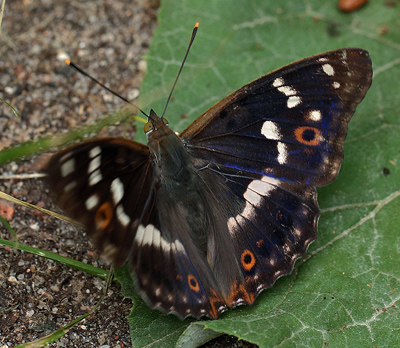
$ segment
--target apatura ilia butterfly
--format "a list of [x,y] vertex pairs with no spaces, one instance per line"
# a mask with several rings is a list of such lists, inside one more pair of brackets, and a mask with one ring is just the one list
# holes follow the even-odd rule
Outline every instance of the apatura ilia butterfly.
[[58,204],[75,219],[83,223],[99,250],[118,266],[128,260],[133,278],[144,299],[152,306],[184,318],[188,316],[217,318],[223,311],[241,304],[252,304],[261,290],[271,287],[279,277],[292,271],[295,261],[305,253],[310,243],[316,239],[319,213],[316,186],[326,185],[336,178],[343,158],[342,146],[346,136],[348,123],[371,84],[372,68],[368,52],[355,48],[344,48],[309,57],[267,74],[237,90],[210,108],[178,136],[170,129],[167,121],[151,110],[145,129],[148,139],[147,146],[122,138],[107,138],[91,140],[71,146],[52,157],[46,169],[50,186],[56,195]]

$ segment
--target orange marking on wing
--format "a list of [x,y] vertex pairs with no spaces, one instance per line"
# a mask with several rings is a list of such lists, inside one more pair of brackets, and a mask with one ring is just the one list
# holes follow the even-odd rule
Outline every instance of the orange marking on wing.
[[246,249],[242,252],[240,260],[242,266],[244,270],[248,272],[252,270],[256,263],[256,259],[254,255],[250,250]]
[[217,293],[213,288],[210,288],[209,303],[210,301],[210,311],[208,312],[213,319],[216,319],[221,311],[225,308],[226,308],[225,304],[223,300]]
[[[320,144],[320,140],[319,139],[321,135],[321,131],[318,129],[314,127],[303,126],[295,129],[294,134],[297,141],[303,144],[307,145],[316,146]],[[308,131],[314,133],[313,139],[309,139],[305,138],[305,132],[307,132]]]
[[194,275],[190,274],[187,279],[188,279],[188,283],[191,290],[195,292],[199,292],[200,290],[200,286],[198,281]]
[[233,286],[232,286],[226,302],[230,308],[231,306],[232,308],[233,303],[237,301],[239,299],[243,299],[246,303],[247,304],[251,304],[255,301],[254,293],[250,293],[246,290],[245,285],[246,284],[241,283],[240,285],[238,281],[237,280]]
[[113,210],[112,206],[110,202],[106,201],[97,209],[94,220],[95,220],[96,225],[97,229],[104,230],[107,228],[111,221],[113,216]]
[[260,248],[263,246],[264,242],[264,240],[263,239],[259,239],[256,243],[257,247]]

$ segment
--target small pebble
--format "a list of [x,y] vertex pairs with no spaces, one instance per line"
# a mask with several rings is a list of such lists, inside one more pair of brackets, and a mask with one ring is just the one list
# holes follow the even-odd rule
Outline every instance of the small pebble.
[[357,10],[363,6],[369,1],[367,0],[339,0],[338,3],[338,7],[340,11],[345,12],[352,12]]

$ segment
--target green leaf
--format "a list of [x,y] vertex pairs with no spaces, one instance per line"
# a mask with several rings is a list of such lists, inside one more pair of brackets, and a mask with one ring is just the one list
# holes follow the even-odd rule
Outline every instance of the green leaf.
[[[223,314],[219,320],[181,320],[148,308],[137,295],[133,295],[135,306],[129,319],[134,347],[193,347],[224,332],[265,347],[321,347],[326,344],[331,347],[392,347],[400,345],[399,301],[400,297],[400,233],[400,155],[399,116],[400,66],[398,36],[400,29],[400,7],[386,6],[384,2],[370,2],[358,12],[343,14],[338,11],[335,2],[307,1],[211,1],[171,0],[163,2],[159,15],[159,25],[147,57],[148,71],[142,86],[141,108],[161,112],[185,52],[194,22],[200,22],[199,31],[166,114],[172,128],[180,132],[209,107],[237,88],[258,77],[295,60],[328,50],[348,46],[360,47],[370,51],[375,73],[372,87],[350,123],[342,170],[334,183],[319,190],[319,201],[322,211],[319,227],[319,238],[310,248],[306,257],[297,262],[293,275],[279,279],[274,287],[263,292],[252,307],[241,307]],[[123,293],[132,286],[128,280]]]

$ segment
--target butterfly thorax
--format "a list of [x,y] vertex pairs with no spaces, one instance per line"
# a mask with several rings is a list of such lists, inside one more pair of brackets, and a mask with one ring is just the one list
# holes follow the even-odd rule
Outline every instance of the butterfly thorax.
[[148,146],[150,150],[150,155],[154,171],[154,178],[161,184],[171,186],[175,189],[175,186],[184,187],[189,183],[192,171],[188,154],[181,139],[169,128],[168,123],[159,117],[152,111],[150,121],[152,123],[153,127],[152,131],[147,133],[148,137]]

